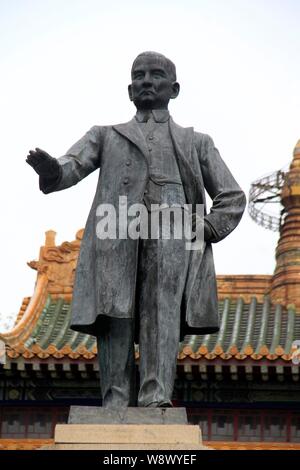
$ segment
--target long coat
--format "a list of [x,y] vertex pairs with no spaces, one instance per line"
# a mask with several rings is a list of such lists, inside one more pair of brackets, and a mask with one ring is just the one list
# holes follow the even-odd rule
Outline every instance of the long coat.
[[[71,329],[91,334],[96,334],[96,322],[104,315],[120,318],[129,318],[134,317],[138,251],[138,240],[126,239],[99,239],[96,234],[96,227],[99,220],[95,212],[99,204],[108,203],[118,207],[120,194],[128,197],[128,205],[141,202],[148,179],[147,150],[146,143],[134,117],[129,123],[110,126],[94,126],[64,156],[59,158],[61,173],[57,181],[51,183],[44,178],[40,178],[40,189],[45,193],[65,189],[77,183],[93,171],[100,167],[100,173],[95,196],[87,221],[81,246],[76,272],[73,294]],[[214,235],[213,242],[218,242],[227,236],[238,224],[244,211],[246,200],[244,194],[220,156],[210,136],[177,125],[170,117],[169,126],[176,154],[187,203],[192,204],[205,204],[205,189],[212,200],[212,206],[205,218],[213,230]],[[211,242],[206,244],[202,257],[197,250],[191,252],[188,272],[182,304],[182,319],[181,338],[185,334],[206,334],[218,331],[219,325],[216,279]]]

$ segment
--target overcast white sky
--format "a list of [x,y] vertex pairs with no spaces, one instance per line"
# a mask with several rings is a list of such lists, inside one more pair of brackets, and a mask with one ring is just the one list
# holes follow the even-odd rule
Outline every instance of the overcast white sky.
[[[127,95],[131,63],[138,53],[145,50],[156,50],[169,56],[176,64],[181,93],[169,108],[174,120],[184,126],[191,126],[212,136],[223,158],[247,194],[252,181],[266,173],[280,169],[290,161],[293,149],[300,136],[300,95],[299,91],[300,69],[300,0],[153,0],[149,1],[85,0],[0,0],[0,43],[1,63],[0,86],[1,162],[1,262],[0,267],[1,283],[0,310],[2,317],[18,311],[23,297],[32,295],[36,273],[26,265],[27,261],[38,258],[39,248],[44,243],[44,231],[54,229],[57,233],[57,241],[73,240],[77,230],[83,227],[94,195],[98,175],[94,173],[78,185],[63,192],[45,196],[39,191],[37,175],[25,162],[28,150],[38,146],[58,158],[92,126],[119,123],[130,119],[135,110]],[[241,223],[232,235],[215,247],[216,273],[272,273],[274,266],[274,253],[278,235],[258,227],[246,213]]]

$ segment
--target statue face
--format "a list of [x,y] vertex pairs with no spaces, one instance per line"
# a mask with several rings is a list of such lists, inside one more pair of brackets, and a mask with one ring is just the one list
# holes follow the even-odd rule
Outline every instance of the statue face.
[[167,108],[170,99],[176,98],[179,92],[179,83],[172,81],[172,80],[163,62],[153,57],[141,57],[137,62],[132,72],[132,82],[128,88],[130,100],[133,101],[137,109],[158,109]]

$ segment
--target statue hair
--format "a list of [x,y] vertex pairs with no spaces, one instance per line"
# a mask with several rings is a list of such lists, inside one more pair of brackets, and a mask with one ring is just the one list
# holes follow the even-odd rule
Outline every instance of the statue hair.
[[164,55],[157,52],[151,51],[147,51],[140,53],[135,59],[132,65],[131,72],[131,77],[136,64],[141,58],[146,57],[151,57],[158,62],[159,62],[164,66],[173,82],[174,81],[176,81],[176,68],[174,63]]

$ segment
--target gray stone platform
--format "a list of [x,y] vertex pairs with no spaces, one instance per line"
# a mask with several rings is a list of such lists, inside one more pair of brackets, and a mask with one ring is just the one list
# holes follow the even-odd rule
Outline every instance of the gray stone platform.
[[68,424],[150,424],[188,424],[186,410],[185,408],[146,408],[132,407],[115,410],[93,406],[71,406],[68,420]]

